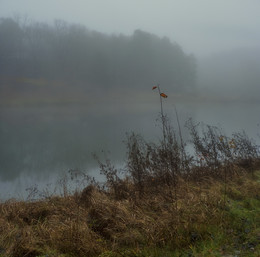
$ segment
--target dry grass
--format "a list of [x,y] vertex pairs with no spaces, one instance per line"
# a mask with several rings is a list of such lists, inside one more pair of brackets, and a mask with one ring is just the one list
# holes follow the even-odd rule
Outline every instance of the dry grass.
[[[197,126],[190,122],[189,126],[195,151],[195,156],[190,156],[185,149],[185,145],[179,143],[176,133],[164,122],[165,136],[160,144],[146,143],[143,138],[134,134],[128,136],[126,170],[123,177],[108,159],[105,163],[99,162],[101,172],[106,178],[106,183],[102,186],[84,174],[81,179],[89,181],[89,186],[82,190],[68,195],[66,184],[62,185],[64,189],[64,196],[54,196],[34,201],[21,201],[11,200],[0,204],[0,256],[28,257],[45,256],[81,257],[86,256],[114,257],[123,256],[129,257],[160,256],[167,256],[157,252],[153,254],[144,253],[141,249],[166,249],[172,252],[170,256],[181,256],[173,254],[180,249],[193,249],[203,242],[210,242],[210,255],[196,255],[200,256],[220,256],[221,245],[232,245],[237,248],[247,243],[249,247],[260,251],[256,246],[260,244],[260,222],[258,212],[260,208],[260,195],[259,170],[260,166],[259,147],[249,140],[244,133],[233,134],[233,138],[226,137],[216,128],[208,126],[200,135]],[[218,252],[212,253],[212,244],[215,240]],[[196,249],[189,256],[195,256]],[[70,174],[76,177],[80,174]]]
[[[144,193],[142,199],[131,196],[117,201],[113,191],[103,191],[92,185],[81,192],[68,197],[54,197],[33,202],[8,201],[0,205],[0,247],[6,256],[40,256],[48,253],[48,256],[97,256],[103,252],[108,250],[116,252],[120,249],[128,247],[133,248],[139,248],[143,246],[156,247],[185,248],[197,241],[209,239],[212,235],[211,228],[218,226],[228,228],[228,218],[226,214],[226,207],[223,194],[224,190],[223,182],[209,177],[200,182],[192,180],[188,181],[180,177],[178,181],[178,201],[177,206],[171,194],[171,188],[163,187],[155,192]],[[247,173],[241,173],[227,181],[227,196],[233,199],[259,198],[260,185],[257,181],[252,179],[252,175]],[[127,183],[129,189],[134,185]]]

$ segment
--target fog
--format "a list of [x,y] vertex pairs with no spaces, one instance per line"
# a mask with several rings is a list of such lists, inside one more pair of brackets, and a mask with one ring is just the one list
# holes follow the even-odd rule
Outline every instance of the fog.
[[221,127],[229,136],[232,132],[244,130],[259,143],[260,79],[259,16],[257,11],[260,6],[259,1],[197,1],[193,3],[186,1],[141,1],[137,2],[113,1],[65,1],[14,1],[0,0],[0,182],[0,199],[26,196],[26,188],[37,184],[40,188],[49,183],[55,184],[58,179],[72,169],[80,170],[99,178],[97,161],[93,157],[94,152],[103,160],[109,157],[115,165],[123,166],[126,156],[126,148],[123,142],[126,138],[126,133],[133,131],[142,135],[148,141],[159,141],[162,134],[159,118],[160,104],[158,96],[152,89],[153,85],[160,83],[162,89],[169,97],[163,101],[165,111],[174,126],[176,126],[175,106],[177,108],[185,139],[189,140],[184,125],[189,116],[199,122],[203,122]]
[[231,0],[227,1],[223,0],[216,1],[200,0],[195,1],[181,0],[176,0],[150,1],[146,0],[138,1],[113,0],[107,1],[77,0],[73,1],[67,0],[36,0],[25,0],[21,1],[17,0],[0,0],[0,16],[13,16],[11,15],[27,16],[32,19],[51,23],[55,19],[65,20],[71,23],[85,24],[89,28],[103,33],[116,34],[123,33],[127,35],[132,34],[134,30],[139,29],[153,33],[161,37],[168,36],[171,40],[176,41],[181,45],[186,52],[202,56],[210,53],[242,47],[251,47],[259,45],[260,34],[259,29],[260,18],[259,13],[260,4],[258,0]]

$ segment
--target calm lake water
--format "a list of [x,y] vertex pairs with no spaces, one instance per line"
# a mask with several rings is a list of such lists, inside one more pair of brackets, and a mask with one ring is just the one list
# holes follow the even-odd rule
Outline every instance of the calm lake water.
[[[0,159],[0,199],[4,200],[12,197],[26,199],[28,193],[27,188],[37,185],[39,189],[45,188],[50,184],[49,190],[53,190],[55,186],[59,186],[56,182],[71,169],[80,170],[99,178],[98,166],[92,155],[96,153],[101,159],[110,158],[114,164],[123,164],[126,154],[126,148],[123,142],[126,138],[126,132],[134,132],[142,134],[147,141],[154,141],[159,140],[161,133],[160,123],[158,122],[160,103],[140,102],[130,104],[118,103],[109,103],[90,106],[86,104],[77,105],[41,106],[12,106],[0,108]],[[260,103],[218,102],[212,103],[205,101],[191,101],[187,100],[175,102],[182,126],[190,116],[196,121],[221,127],[225,133],[230,136],[232,132],[244,130],[259,143]],[[176,120],[173,103],[169,101],[163,106],[173,125],[176,124]],[[184,128],[183,133],[186,133]]]

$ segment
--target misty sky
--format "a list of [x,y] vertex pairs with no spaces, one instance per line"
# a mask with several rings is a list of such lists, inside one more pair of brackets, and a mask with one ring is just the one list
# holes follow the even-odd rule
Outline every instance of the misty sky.
[[18,14],[22,17],[27,16],[35,21],[50,22],[56,19],[61,19],[73,23],[80,23],[86,25],[89,29],[107,33],[115,33],[132,34],[135,29],[141,29],[155,34],[159,36],[167,36],[181,45],[185,52],[189,53],[193,53],[198,56],[204,56],[214,52],[239,48],[255,47],[260,45],[260,0],[195,0],[197,1],[186,0],[88,0],[0,0],[0,17],[13,17]]

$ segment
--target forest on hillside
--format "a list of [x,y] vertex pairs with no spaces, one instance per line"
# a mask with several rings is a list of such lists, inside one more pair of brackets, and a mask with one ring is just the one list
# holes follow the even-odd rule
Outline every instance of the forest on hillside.
[[53,80],[66,81],[77,87],[86,87],[111,88],[132,87],[138,89],[145,88],[155,80],[169,88],[174,88],[176,91],[193,90],[196,83],[196,61],[193,55],[186,55],[179,44],[170,41],[167,37],[161,38],[155,35],[137,29],[133,34],[128,36],[120,34],[109,35],[90,30],[83,25],[75,24],[69,24],[63,21],[57,20],[51,24],[28,21],[26,19],[22,21],[10,18],[0,18],[0,77],[17,77]]

